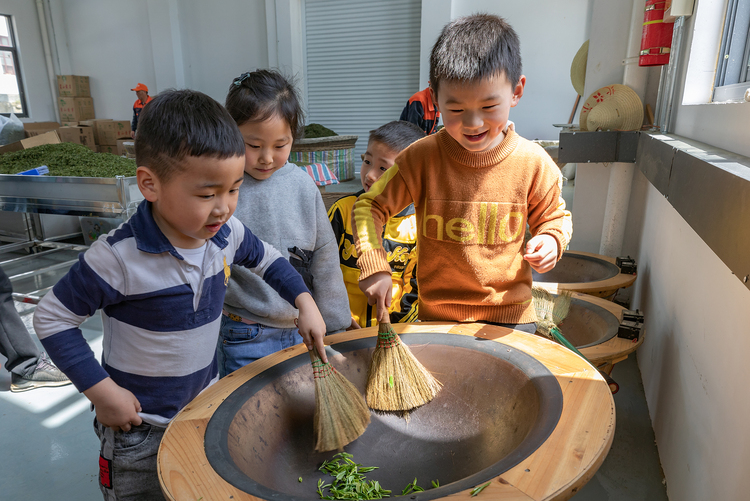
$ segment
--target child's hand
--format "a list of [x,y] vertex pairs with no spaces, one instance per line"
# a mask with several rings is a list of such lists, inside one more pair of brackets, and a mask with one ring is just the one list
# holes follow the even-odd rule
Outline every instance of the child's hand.
[[524,259],[529,262],[532,268],[539,273],[544,273],[553,269],[557,262],[558,250],[557,240],[549,234],[542,234],[531,238],[527,243],[525,251]]
[[361,329],[361,327],[353,317],[351,320],[351,322],[350,327],[346,329],[348,331],[357,329]]
[[130,431],[131,427],[140,425],[143,421],[138,414],[142,409],[140,403],[132,392],[118,385],[110,378],[106,378],[88,389],[83,394],[95,405],[96,417],[99,423],[116,431]]
[[308,350],[313,350],[313,345],[324,363],[328,363],[323,339],[326,333],[326,325],[312,296],[306,292],[299,295],[295,301],[295,305],[299,310],[299,317],[297,323],[298,329]]
[[359,287],[368,299],[368,305],[376,305],[377,316],[379,323],[382,319],[386,319],[388,315],[388,309],[391,304],[393,283],[390,273],[386,272],[378,272],[359,282]]

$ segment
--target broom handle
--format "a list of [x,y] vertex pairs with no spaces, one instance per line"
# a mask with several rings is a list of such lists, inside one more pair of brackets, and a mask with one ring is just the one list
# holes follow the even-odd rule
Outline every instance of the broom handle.
[[382,309],[378,306],[376,306],[377,310],[377,317],[378,323],[384,323],[382,324],[390,323],[390,319],[389,315],[388,310],[389,309],[384,306]]
[[314,364],[317,361],[321,361],[322,364],[322,359],[317,351],[317,347],[314,346],[312,350],[309,351],[309,355],[312,363]]

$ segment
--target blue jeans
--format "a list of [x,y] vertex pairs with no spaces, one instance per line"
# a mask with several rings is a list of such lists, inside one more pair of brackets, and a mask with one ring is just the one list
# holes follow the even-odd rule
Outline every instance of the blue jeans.
[[247,324],[233,320],[222,314],[217,353],[220,378],[260,358],[277,352],[303,342],[303,339],[296,328],[287,329],[270,327],[260,324]]

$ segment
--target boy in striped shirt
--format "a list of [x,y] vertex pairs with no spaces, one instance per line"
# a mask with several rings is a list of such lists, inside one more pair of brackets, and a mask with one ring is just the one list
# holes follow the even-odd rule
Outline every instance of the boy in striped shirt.
[[[105,499],[162,499],[156,464],[158,447],[167,424],[185,405],[218,378],[216,350],[222,306],[232,264],[244,266],[261,276],[281,297],[299,309],[299,330],[309,350],[315,345],[322,356],[326,325],[301,277],[277,250],[257,238],[233,216],[243,178],[245,145],[233,119],[221,105],[203,93],[187,90],[165,92],[155,97],[141,115],[136,140],[137,183],[145,199],[131,219],[94,243],[37,307],[33,324],[41,342],[55,363],[93,404],[96,412],[95,427],[101,442],[100,467],[100,488]],[[100,365],[84,338],[78,325],[101,308],[103,324],[103,351]]]

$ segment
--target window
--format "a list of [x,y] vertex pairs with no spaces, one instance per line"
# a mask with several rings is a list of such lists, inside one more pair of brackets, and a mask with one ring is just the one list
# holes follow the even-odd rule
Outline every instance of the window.
[[731,101],[744,101],[744,96],[746,89],[750,88],[750,76],[747,71],[750,64],[750,0],[729,0],[727,7],[714,88],[714,102]]
[[7,115],[14,113],[21,118],[27,116],[26,107],[21,79],[17,47],[10,16],[0,14],[0,114]]

